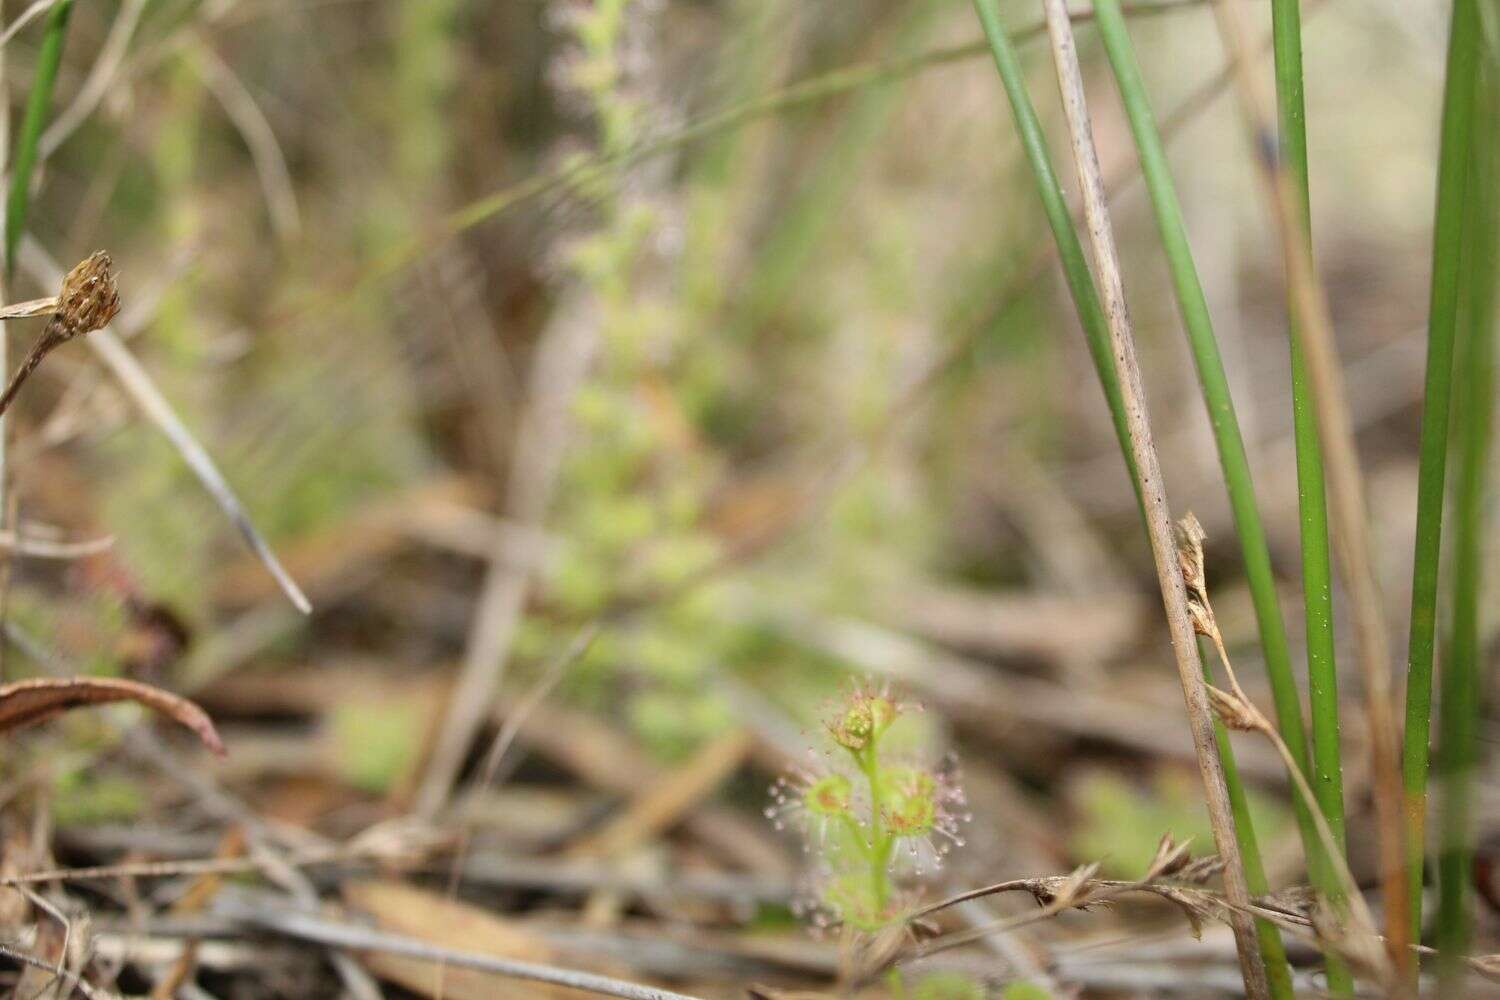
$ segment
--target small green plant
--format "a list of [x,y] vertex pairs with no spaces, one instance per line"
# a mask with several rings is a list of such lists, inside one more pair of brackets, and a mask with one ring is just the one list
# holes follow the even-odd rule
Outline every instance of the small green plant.
[[824,729],[831,745],[812,748],[815,765],[781,778],[771,789],[773,804],[765,811],[778,829],[791,825],[799,830],[814,864],[809,914],[817,927],[841,926],[871,934],[895,925],[911,911],[918,895],[910,879],[936,868],[951,848],[963,845],[959,827],[967,820],[964,796],[949,758],[934,768],[915,763],[891,747],[891,725],[917,707],[894,698],[888,686],[857,684],[824,715]]

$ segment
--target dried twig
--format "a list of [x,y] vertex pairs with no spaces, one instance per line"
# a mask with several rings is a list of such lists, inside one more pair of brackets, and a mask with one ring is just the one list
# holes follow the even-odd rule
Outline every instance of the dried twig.
[[290,937],[335,947],[364,951],[376,951],[482,971],[523,980],[558,985],[601,995],[636,1000],[698,1000],[688,995],[595,974],[438,946],[418,939],[338,922],[279,906],[274,909],[256,906],[240,897],[230,897],[220,901],[217,909],[223,914],[257,927]]
[[247,87],[206,40],[194,34],[189,45],[203,82],[219,103],[247,146],[264,194],[273,228],[281,241],[290,242],[301,233],[301,221],[294,187],[282,148],[269,122]]
[[1066,875],[1015,879],[968,891],[923,908],[909,918],[912,922],[951,906],[987,896],[1013,892],[1028,892],[1042,908],[1036,912],[1000,920],[941,936],[917,948],[913,954],[904,958],[922,958],[984,938],[990,935],[1047,919],[1063,911],[1105,904],[1125,894],[1141,892],[1155,895],[1179,906],[1196,928],[1207,918],[1230,921],[1241,912],[1215,893],[1197,886],[1225,868],[1221,859],[1214,857],[1191,860],[1186,842],[1177,843],[1164,836],[1143,878],[1133,881],[1097,879],[1098,863],[1085,865]]
[[1224,881],[1246,989],[1252,1000],[1269,996],[1266,975],[1252,922],[1244,912],[1250,897],[1217,748],[1211,711],[1174,541],[1174,534],[1160,467],[1147,414],[1144,389],[1123,290],[1123,284],[1069,20],[1064,0],[1044,0],[1057,74],[1070,134],[1111,340],[1149,534],[1217,849],[1225,862]]
[[81,979],[76,978],[61,966],[36,957],[4,943],[0,943],[0,956],[36,968],[49,972],[62,982],[91,1000],[112,1000],[116,995],[92,986]]
[[1346,394],[1325,293],[1315,270],[1293,178],[1278,151],[1274,107],[1265,77],[1255,69],[1244,12],[1237,0],[1215,0],[1214,9],[1231,61],[1255,153],[1257,171],[1274,218],[1286,268],[1295,325],[1314,391],[1320,440],[1327,465],[1337,552],[1354,622],[1356,653],[1364,685],[1370,732],[1381,871],[1388,948],[1404,979],[1414,974],[1404,849],[1403,797],[1390,678],[1389,639],[1378,580],[1372,559],[1368,516]]
[[128,45],[149,0],[124,0],[111,26],[110,31],[82,86],[70,105],[60,113],[41,136],[39,152],[44,163],[78,128],[93,112],[109,92],[123,63]]
[[[185,425],[142,366],[109,327],[105,326],[86,338],[86,342],[118,381],[126,393],[170,441],[205,488],[224,511],[294,606],[304,614],[310,613],[311,606],[301,589],[290,576],[253,524],[244,508],[213,460]],[[23,266],[38,280],[46,284],[62,283],[61,270],[36,240],[28,235],[23,237],[21,255]]]
[[[494,551],[468,637],[463,666],[445,715],[445,720],[414,800],[417,813],[433,816],[447,800],[476,733],[489,714],[524,607],[533,565],[515,565],[511,530],[497,533]],[[539,345],[530,378],[530,401],[520,425],[510,471],[505,515],[526,530],[539,529],[548,510],[572,423],[570,406],[591,364],[598,338],[595,319],[580,299],[562,310]]]

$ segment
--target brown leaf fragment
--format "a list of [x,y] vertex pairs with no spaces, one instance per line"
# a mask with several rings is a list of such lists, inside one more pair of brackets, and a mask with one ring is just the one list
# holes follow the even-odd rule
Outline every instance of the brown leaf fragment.
[[75,677],[71,678],[36,678],[0,685],[0,732],[10,731],[46,721],[75,708],[124,701],[136,702],[170,718],[194,732],[203,744],[216,754],[225,754],[223,744],[209,716],[195,703],[175,694],[144,683],[118,678]]
[[[379,928],[451,948],[538,963],[550,963],[557,958],[555,950],[545,939],[518,923],[469,904],[398,881],[368,880],[347,883],[341,891],[348,905],[372,918]],[[400,955],[369,951],[360,959],[375,975],[421,995],[456,1000],[500,1000],[504,998],[574,998],[582,995],[564,987],[522,982],[478,970],[441,966]]]

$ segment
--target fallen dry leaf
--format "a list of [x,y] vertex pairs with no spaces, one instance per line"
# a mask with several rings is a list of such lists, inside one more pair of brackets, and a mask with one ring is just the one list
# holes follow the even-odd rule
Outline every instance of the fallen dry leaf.
[[[456,949],[533,962],[550,963],[556,958],[554,950],[545,940],[520,925],[472,905],[396,881],[369,880],[344,884],[342,894],[349,905],[373,918],[379,928]],[[442,966],[404,956],[373,952],[360,956],[364,964],[376,975],[425,996],[442,996],[452,1000],[498,1000],[502,998],[569,998],[581,996],[578,992],[560,987],[521,982],[477,970]]]
[[0,733],[43,722],[71,709],[121,701],[134,701],[171,718],[194,732],[211,751],[221,755],[226,751],[209,716],[196,704],[182,697],[148,684],[116,678],[74,677],[31,679],[0,685]]

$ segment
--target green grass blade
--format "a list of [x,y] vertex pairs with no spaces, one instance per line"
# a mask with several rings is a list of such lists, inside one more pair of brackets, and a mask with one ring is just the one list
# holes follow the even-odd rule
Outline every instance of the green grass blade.
[[1105,395],[1124,460],[1130,469],[1132,485],[1137,482],[1129,439],[1129,434],[1103,310],[1059,180],[1051,162],[1044,131],[1026,88],[1024,74],[1015,49],[1004,30],[993,0],[975,0],[975,5],[1010,105],[1023,150],[1036,182],[1037,192],[1057,247],[1066,284],[1072,297],[1093,363]]
[[[1259,626],[1260,637],[1280,730],[1294,758],[1306,768],[1307,751],[1298,688],[1293,672],[1264,529],[1258,511],[1249,464],[1205,296],[1196,269],[1167,159],[1118,0],[1100,0],[1095,4],[1099,30],[1122,97],[1169,266],[1175,292],[1214,435]],[[1323,855],[1306,803],[1293,799],[1311,870],[1326,871],[1316,860]],[[1318,880],[1330,889],[1337,884],[1327,878]],[[1341,803],[1336,815],[1342,821]]]
[[1441,995],[1462,995],[1463,962],[1473,937],[1471,907],[1475,828],[1473,820],[1472,783],[1480,763],[1479,728],[1484,666],[1480,630],[1482,570],[1485,552],[1485,504],[1494,402],[1496,265],[1495,120],[1496,101],[1486,79],[1476,89],[1474,140],[1469,151],[1468,204],[1463,237],[1463,266],[1459,285],[1458,384],[1453,407],[1457,468],[1454,476],[1452,633],[1442,671],[1437,765],[1443,782],[1437,867],[1439,895],[1436,934],[1440,955]]
[[36,67],[24,117],[16,140],[6,207],[5,234],[5,260],[8,274],[14,275],[16,250],[27,220],[31,179],[36,166],[40,139],[45,127],[52,94],[61,59],[64,38],[72,7],[72,0],[60,0],[49,13],[38,53]]
[[1407,825],[1408,872],[1414,939],[1420,934],[1433,662],[1455,329],[1457,325],[1460,262],[1470,141],[1472,125],[1479,30],[1477,0],[1455,0],[1447,57],[1436,197],[1426,370],[1419,449],[1418,491],[1409,639],[1403,771]]
[[[1107,326],[1094,282],[1049,156],[1042,127],[1031,102],[1020,63],[999,19],[995,0],[974,0],[974,5],[988,39],[1047,218],[1057,244],[1064,275],[1106,395],[1126,463],[1130,467],[1132,484],[1137,481]],[[1217,726],[1216,735],[1238,841],[1242,853],[1248,887],[1253,894],[1264,894],[1268,888],[1244,789],[1227,735]],[[1289,967],[1278,930],[1267,921],[1256,920],[1256,930],[1273,995],[1278,1000],[1290,1000],[1293,994]]]
[[[1238,840],[1241,846],[1247,884],[1252,894],[1263,895],[1269,892],[1269,884],[1259,847],[1246,791],[1240,776],[1229,735],[1223,724],[1215,721],[1215,733]],[[1257,919],[1255,925],[1272,997],[1278,1000],[1291,1000],[1295,997],[1290,966],[1279,930],[1270,921]],[[1213,684],[1213,675],[1208,665],[1213,658],[1200,641],[1200,651],[1206,681]]]
[[[1326,491],[1316,407],[1296,324],[1290,330],[1292,401],[1299,503],[1299,527],[1311,729],[1312,757],[1308,777],[1335,843],[1342,849],[1345,841],[1339,706],[1332,605],[1332,577]],[[1300,7],[1297,0],[1272,0],[1273,40],[1280,150],[1295,186],[1309,245],[1311,240],[1311,211],[1304,94]],[[1347,966],[1330,954],[1327,966],[1330,993],[1352,995],[1353,981]],[[1338,897],[1340,886],[1331,869],[1314,867],[1313,882]],[[1313,866],[1321,866],[1320,853],[1313,847],[1308,856]]]

